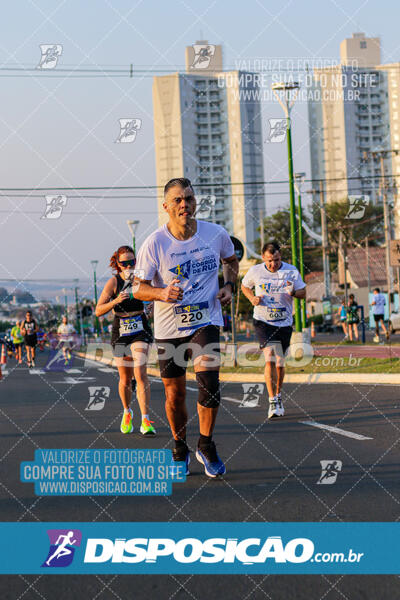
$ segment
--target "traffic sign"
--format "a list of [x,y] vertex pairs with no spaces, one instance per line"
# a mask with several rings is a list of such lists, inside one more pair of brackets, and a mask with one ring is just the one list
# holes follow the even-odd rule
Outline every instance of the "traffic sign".
[[244,255],[244,247],[241,241],[237,238],[233,236],[230,236],[234,246],[234,250],[239,262],[241,261]]

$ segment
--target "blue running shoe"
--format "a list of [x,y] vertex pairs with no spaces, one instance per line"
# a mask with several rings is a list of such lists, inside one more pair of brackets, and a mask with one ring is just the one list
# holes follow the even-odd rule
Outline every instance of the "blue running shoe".
[[215,443],[212,441],[206,446],[198,447],[196,451],[196,457],[199,462],[204,465],[206,475],[213,478],[226,473],[226,469],[224,464],[217,454]]
[[172,452],[173,454],[173,462],[171,468],[171,472],[173,468],[174,468],[173,463],[178,462],[184,462],[186,465],[186,470],[185,474],[188,475],[190,474],[189,468],[190,458],[190,452],[187,446],[183,446],[185,447],[178,448],[174,448]]

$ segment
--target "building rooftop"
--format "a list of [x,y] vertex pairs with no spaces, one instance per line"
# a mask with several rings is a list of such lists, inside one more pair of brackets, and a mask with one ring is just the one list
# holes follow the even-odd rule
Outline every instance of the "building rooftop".
[[[367,252],[364,248],[354,248],[347,251],[348,265],[348,270],[354,283],[359,287],[364,287],[368,286]],[[370,283],[371,286],[385,286],[386,280],[385,249],[377,247],[369,247],[368,252],[369,263]]]

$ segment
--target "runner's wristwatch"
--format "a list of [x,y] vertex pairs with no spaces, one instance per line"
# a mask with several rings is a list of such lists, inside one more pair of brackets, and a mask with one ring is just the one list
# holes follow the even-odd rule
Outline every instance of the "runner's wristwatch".
[[235,291],[235,287],[236,289],[235,283],[230,281],[226,281],[225,283],[224,281],[224,288],[226,285],[230,285],[232,290],[232,293],[236,292]]

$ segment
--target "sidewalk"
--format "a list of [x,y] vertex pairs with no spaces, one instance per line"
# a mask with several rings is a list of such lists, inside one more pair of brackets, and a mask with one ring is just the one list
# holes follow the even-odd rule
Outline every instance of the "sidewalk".
[[327,345],[319,346],[313,345],[314,353],[315,356],[326,356],[349,357],[350,355],[354,357],[377,358],[400,358],[400,346],[396,345],[395,346],[386,343],[385,345],[377,345],[379,344],[371,345],[351,345],[353,344]]
[[[285,383],[300,384],[336,384],[340,383],[374,385],[400,385],[400,373],[344,373],[337,372],[333,373],[303,373],[287,374],[285,377]],[[264,382],[264,375],[261,373],[239,373],[234,371],[227,373],[220,373],[220,381],[229,382],[249,382],[260,383]],[[94,361],[97,357],[93,354],[88,354],[79,351],[74,353],[78,356]],[[158,368],[148,367],[147,371],[150,376],[160,377],[160,372]],[[113,366],[110,361],[110,357],[105,357],[96,361],[107,365],[109,367]],[[195,374],[188,371],[186,376],[188,381],[195,381]]]

